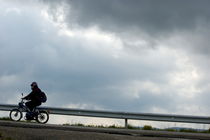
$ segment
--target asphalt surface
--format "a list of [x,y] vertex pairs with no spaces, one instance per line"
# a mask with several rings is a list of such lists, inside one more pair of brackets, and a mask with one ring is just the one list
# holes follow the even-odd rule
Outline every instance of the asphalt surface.
[[157,131],[134,130],[126,129],[121,129],[99,128],[94,128],[66,126],[59,125],[45,124],[32,123],[20,122],[4,121],[0,121],[0,134],[5,137],[10,137],[15,140],[70,140],[123,140],[176,140],[210,140],[210,134],[194,133],[171,132]]

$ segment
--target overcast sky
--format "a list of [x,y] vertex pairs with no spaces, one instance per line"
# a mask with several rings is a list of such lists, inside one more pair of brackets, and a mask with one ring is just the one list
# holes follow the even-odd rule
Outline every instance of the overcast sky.
[[48,96],[48,102],[44,105],[55,107],[66,107],[88,109],[137,112],[154,113],[186,114],[191,115],[210,115],[209,105],[210,107],[210,77],[209,73],[210,59],[210,17],[209,0],[131,0],[53,0],[55,1],[47,0],[0,0],[0,103],[16,104],[18,102],[22,92],[26,95],[30,92],[30,84],[34,81],[38,82],[39,86]]

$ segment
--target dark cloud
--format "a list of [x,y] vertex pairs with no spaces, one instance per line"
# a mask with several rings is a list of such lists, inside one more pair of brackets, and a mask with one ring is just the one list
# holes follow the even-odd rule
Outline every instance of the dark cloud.
[[[82,0],[63,1],[53,1],[55,2],[45,1],[53,8],[49,8],[49,12],[54,16],[55,21],[58,13],[56,12],[61,5],[64,9],[65,21],[68,25],[70,29],[73,28],[88,28],[93,26],[97,26],[102,30],[106,32],[110,32],[121,38],[126,48],[136,51],[137,50],[141,50],[141,45],[134,46],[129,42],[135,42],[140,39],[147,40],[147,47],[151,48],[155,48],[158,46],[158,42],[163,41],[167,41],[170,37],[175,35],[180,36],[181,40],[180,41],[185,42],[186,46],[178,46],[191,51],[195,53],[205,53],[209,54],[209,42],[207,38],[210,34],[208,30],[209,26],[210,18],[210,13],[208,5],[210,4],[209,0],[203,0],[198,2],[197,0],[178,0],[174,1],[162,0],[157,1],[149,0],[135,0],[131,1],[119,0],[112,0],[104,1],[92,0],[88,1]],[[173,45],[168,47],[174,47]]]
[[175,1],[161,0],[157,1],[149,0],[136,0],[130,1],[112,0],[104,1],[92,0],[88,1],[82,0],[74,0],[72,1],[64,1],[65,3],[70,5],[70,9],[66,15],[66,20],[70,25],[75,22],[81,26],[86,27],[95,25],[100,27],[105,30],[111,31],[111,32],[115,31],[121,33],[130,30],[136,29],[136,28],[152,35],[157,34],[164,32],[171,32],[174,30],[190,30],[196,27],[198,22],[202,21],[209,22],[209,1],[207,0],[200,1],[194,0],[181,0]]

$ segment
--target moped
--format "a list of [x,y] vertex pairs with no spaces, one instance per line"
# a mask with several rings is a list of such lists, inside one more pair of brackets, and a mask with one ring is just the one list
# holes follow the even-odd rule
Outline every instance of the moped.
[[[43,123],[43,124],[48,122],[49,118],[49,115],[47,111],[45,110],[40,109],[35,107],[33,110],[34,111],[30,111],[28,107],[25,105],[25,101],[22,97],[21,100],[18,104],[18,108],[13,109],[10,111],[10,115],[9,115],[11,120],[15,121],[19,121],[23,118],[23,114],[25,114],[22,112],[26,112],[24,118],[26,120],[35,120],[39,123]],[[22,95],[23,97],[23,94]]]

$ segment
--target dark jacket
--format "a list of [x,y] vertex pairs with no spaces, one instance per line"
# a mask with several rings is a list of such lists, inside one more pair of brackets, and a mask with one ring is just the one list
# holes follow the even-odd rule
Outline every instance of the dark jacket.
[[40,95],[41,91],[38,87],[35,87],[30,94],[29,94],[22,99],[24,99],[33,101],[39,103],[41,103],[39,99],[40,99]]

